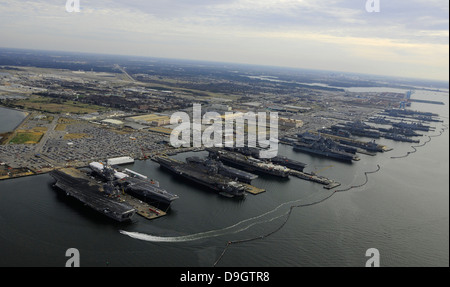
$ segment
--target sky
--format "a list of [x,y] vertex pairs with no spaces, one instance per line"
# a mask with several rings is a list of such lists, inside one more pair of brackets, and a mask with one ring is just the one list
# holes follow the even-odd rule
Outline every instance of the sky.
[[[146,0],[79,0],[80,12],[66,12],[66,0],[0,0],[0,47],[97,53],[200,60],[302,68],[449,81],[449,1],[445,0]],[[379,12],[367,12],[366,5],[368,1],[379,3]]]

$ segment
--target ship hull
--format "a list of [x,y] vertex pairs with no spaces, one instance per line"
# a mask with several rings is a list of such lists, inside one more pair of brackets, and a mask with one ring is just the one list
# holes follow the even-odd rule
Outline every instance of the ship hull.
[[208,180],[209,178],[207,175],[198,173],[192,170],[184,170],[181,164],[177,166],[173,163],[168,162],[165,160],[157,160],[161,167],[166,169],[178,176],[200,185],[209,189],[216,191],[220,193],[226,193],[232,196],[237,197],[245,197],[245,190],[236,190],[231,187],[225,183],[218,182],[213,179]]
[[251,165],[235,161],[224,157],[220,157],[220,160],[227,164],[240,168],[242,168],[250,172],[252,172],[270,175],[279,177],[286,178],[289,176],[289,172],[280,172],[273,170],[262,169]]
[[152,191],[157,187],[142,187],[144,188],[135,187],[131,186],[131,187],[124,188],[125,192],[133,196],[139,197],[140,198],[147,202],[158,202],[166,205],[170,205],[174,200],[178,199],[178,196],[172,195],[167,195],[167,196],[159,194],[158,193],[157,191]]
[[126,204],[107,197],[101,190],[101,186],[93,182],[86,179],[76,177],[76,171],[74,172],[75,176],[69,174],[63,171],[54,171],[49,174],[56,180],[54,186],[66,193],[66,195],[73,197],[94,210],[110,218],[120,222],[126,222],[131,220],[136,211],[134,208]]
[[312,149],[307,147],[296,145],[292,148],[296,151],[305,152],[307,153],[321,156],[347,162],[352,162],[353,160],[353,156],[348,156],[343,154],[332,152],[330,150],[330,152]]

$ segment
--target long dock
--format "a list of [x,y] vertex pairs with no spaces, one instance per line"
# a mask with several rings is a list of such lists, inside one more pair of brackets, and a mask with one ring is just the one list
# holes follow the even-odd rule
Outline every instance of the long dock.
[[130,205],[134,208],[135,208],[137,214],[145,218],[150,220],[158,218],[166,215],[167,213],[149,204],[131,196],[125,193],[123,193],[120,197],[122,200]]
[[302,179],[318,183],[324,185],[325,190],[326,189],[332,189],[337,187],[341,185],[340,183],[318,175],[307,173],[294,170],[291,170],[290,173],[292,175]]
[[264,189],[259,188],[249,184],[243,183],[242,184],[246,186],[246,192],[247,192],[254,195],[258,195],[258,194],[266,192],[266,190]]

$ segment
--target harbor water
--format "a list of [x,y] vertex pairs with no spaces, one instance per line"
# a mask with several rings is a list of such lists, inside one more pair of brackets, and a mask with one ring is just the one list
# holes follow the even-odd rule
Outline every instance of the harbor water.
[[0,133],[10,132],[11,131],[15,129],[26,117],[26,113],[15,110],[0,107]]
[[[64,266],[68,259],[65,255],[67,248],[77,248],[80,252],[81,266],[188,266],[212,266],[223,252],[227,242],[258,237],[275,230],[285,222],[290,206],[317,202],[331,195],[333,191],[324,189],[322,185],[293,177],[289,179],[261,176],[251,184],[268,190],[258,196],[248,195],[241,200],[227,198],[179,179],[149,160],[125,166],[160,182],[161,187],[179,195],[166,216],[152,221],[136,216],[131,224],[117,223],[57,191],[52,186],[54,180],[48,175],[19,178],[0,182],[0,266]],[[367,249],[375,248],[380,252],[381,266],[449,266],[449,130],[440,136],[431,138],[430,142],[405,158],[390,158],[404,155],[412,149],[410,144],[383,139],[379,141],[395,150],[373,156],[360,154],[360,161],[349,164],[293,151],[291,146],[280,145],[280,154],[307,163],[306,172],[314,171],[341,183],[339,190],[365,182],[364,172],[375,171],[380,166],[379,172],[368,175],[368,183],[362,187],[335,194],[319,204],[293,209],[289,219],[282,229],[268,237],[230,246],[216,266],[252,267],[270,266],[365,266]],[[439,113],[443,118],[445,123],[430,123],[437,128],[426,135],[439,135],[443,124],[448,125],[448,93],[418,91],[414,97],[446,102],[445,106],[417,103],[413,103],[411,109]],[[176,155],[177,160],[193,155],[204,156],[205,152]],[[0,122],[4,125],[5,112],[0,111]],[[429,137],[423,136],[420,143],[427,141]]]

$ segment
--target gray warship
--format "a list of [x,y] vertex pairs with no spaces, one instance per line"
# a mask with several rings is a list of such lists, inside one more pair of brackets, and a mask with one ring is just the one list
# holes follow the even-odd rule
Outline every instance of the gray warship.
[[145,176],[128,169],[121,171],[119,171],[105,164],[94,162],[90,164],[90,168],[98,175],[108,182],[112,182],[116,186],[123,190],[129,194],[149,202],[157,202],[169,205],[175,200],[179,198],[178,195],[173,194],[161,188],[158,182],[152,179],[149,179]]
[[342,149],[339,144],[330,139],[319,136],[321,135],[316,136],[308,133],[300,135],[298,142],[294,143],[293,148],[296,151],[306,152],[312,154],[318,155],[335,159],[348,162],[351,162],[355,160],[359,160],[359,158],[352,153],[349,153]]
[[240,183],[213,171],[209,172],[198,168],[196,170],[192,165],[164,156],[156,156],[151,159],[160,164],[160,166],[170,171],[178,176],[191,181],[215,191],[219,192],[219,194],[229,197],[245,197],[246,186]]
[[67,196],[72,196],[87,206],[108,217],[120,222],[130,221],[136,212],[135,208],[120,199],[120,193],[110,184],[100,184],[95,180],[91,178],[84,173],[76,169],[70,168],[55,170],[49,174],[56,180],[54,186],[65,192]]

